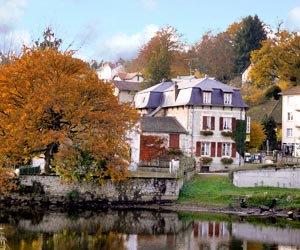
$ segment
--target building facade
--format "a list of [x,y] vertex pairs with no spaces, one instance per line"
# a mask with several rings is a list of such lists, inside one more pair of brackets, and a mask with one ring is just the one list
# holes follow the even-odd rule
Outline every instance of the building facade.
[[300,97],[300,86],[296,86],[285,91],[281,93],[282,97],[282,149],[284,154],[287,155],[299,157],[300,155]]
[[135,96],[134,104],[142,116],[157,117],[174,117],[187,133],[172,133],[169,129],[168,143],[169,147],[177,147],[187,156],[195,157],[196,161],[209,171],[220,171],[237,167],[242,164],[242,158],[237,150],[236,143],[233,138],[237,126],[237,122],[246,120],[245,113],[248,107],[243,100],[239,89],[220,82],[212,78],[205,77],[201,79],[179,80],[176,82],[163,82],[142,91],[138,92]]

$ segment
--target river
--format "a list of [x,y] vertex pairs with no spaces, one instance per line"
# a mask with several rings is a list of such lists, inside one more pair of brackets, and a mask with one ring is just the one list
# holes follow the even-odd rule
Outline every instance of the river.
[[300,222],[276,218],[242,217],[212,214],[175,212],[144,210],[127,210],[123,209],[99,211],[76,211],[60,212],[48,210],[44,211],[31,209],[30,211],[0,211],[0,250],[99,250],[195,250],[261,250],[265,249],[292,250],[300,249]]

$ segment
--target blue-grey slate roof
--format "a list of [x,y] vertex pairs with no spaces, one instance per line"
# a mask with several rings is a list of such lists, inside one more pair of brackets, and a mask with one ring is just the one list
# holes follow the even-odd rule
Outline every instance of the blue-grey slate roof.
[[[248,107],[243,100],[241,93],[239,89],[226,84],[216,80],[212,78],[203,78],[199,79],[182,80],[177,83],[175,82],[164,82],[160,83],[142,91],[138,92],[135,97],[135,108],[144,108],[151,109],[155,108],[159,106],[164,107],[170,107],[188,105],[224,106],[247,108]],[[207,104],[203,103],[202,96],[203,92],[211,92],[211,103]],[[224,104],[224,93],[232,93],[232,104]],[[178,93],[177,98],[175,98],[175,83],[178,89]]]

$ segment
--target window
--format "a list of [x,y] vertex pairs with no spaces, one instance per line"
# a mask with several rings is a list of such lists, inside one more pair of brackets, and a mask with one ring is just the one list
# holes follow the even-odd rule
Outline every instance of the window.
[[287,137],[292,137],[293,135],[293,129],[291,128],[287,128]]
[[214,130],[214,126],[215,118],[210,116],[203,116],[203,130]]
[[203,103],[206,104],[210,104],[211,102],[211,92],[203,92]]
[[224,93],[224,104],[231,104],[232,102],[232,94],[230,93]]
[[223,143],[222,148],[222,156],[230,157],[231,155],[231,143]]
[[292,112],[288,112],[287,116],[288,114],[288,121],[293,121],[293,113]]
[[231,130],[232,128],[232,118],[228,117],[223,117],[223,130]]
[[201,155],[204,156],[210,156],[210,143],[208,142],[203,142],[201,146],[202,146],[201,149]]

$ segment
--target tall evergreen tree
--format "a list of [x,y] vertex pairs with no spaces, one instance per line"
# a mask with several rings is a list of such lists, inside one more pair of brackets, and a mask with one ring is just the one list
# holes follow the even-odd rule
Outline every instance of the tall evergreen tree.
[[264,130],[266,137],[265,145],[267,145],[268,143],[269,149],[269,150],[273,150],[276,149],[277,143],[277,137],[275,129],[276,128],[276,124],[274,118],[271,116],[267,117],[266,115],[263,119],[262,124],[264,128]]
[[251,51],[261,48],[261,41],[266,40],[267,36],[266,37],[266,32],[264,29],[264,24],[260,20],[256,14],[254,17],[250,16],[247,17],[242,20],[242,24],[238,31],[237,31],[234,43],[235,43],[235,59],[236,73],[239,74],[250,64],[250,55]]

